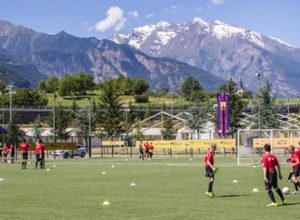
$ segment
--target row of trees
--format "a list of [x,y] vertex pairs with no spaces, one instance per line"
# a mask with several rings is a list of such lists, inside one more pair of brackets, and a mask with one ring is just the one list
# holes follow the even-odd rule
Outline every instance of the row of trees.
[[[97,86],[100,90],[100,95],[96,99],[92,100],[91,121],[92,128],[101,127],[100,132],[111,137],[115,136],[121,133],[127,133],[132,125],[138,120],[137,113],[133,111],[132,106],[128,105],[128,111],[121,113],[120,95],[127,94],[143,94],[148,90],[149,86],[143,79],[132,79],[120,76],[117,78],[105,81]],[[191,129],[197,130],[198,134],[203,130],[205,124],[209,120],[216,120],[216,115],[208,114],[210,106],[206,102],[207,96],[204,92],[200,83],[196,80],[190,77],[183,82],[181,89],[183,95],[188,100],[197,102],[198,106],[190,112],[191,114],[188,123]],[[279,126],[276,114],[280,109],[275,105],[271,90],[271,84],[267,82],[267,84],[259,90],[257,94],[254,113],[258,114],[254,128],[277,128]],[[88,136],[89,128],[88,115],[90,111],[79,110],[75,102],[71,111],[67,111],[59,104],[56,108],[56,134],[61,138],[67,139],[69,135],[66,129],[73,126],[79,128],[81,135]],[[56,91],[61,92],[60,88],[64,87],[65,94],[82,94],[91,88],[96,88],[91,76],[80,73],[71,76],[67,75],[61,80],[51,77],[43,84],[41,81],[38,88],[43,91],[52,92]],[[219,92],[228,92],[231,98],[230,106],[231,124],[231,134],[233,135],[237,129],[243,127],[241,121],[243,117],[242,112],[245,104],[241,95],[238,94],[238,87],[234,81],[230,79],[225,86],[220,87]],[[18,89],[14,95],[14,103],[20,105],[43,105],[47,104],[46,98],[37,91],[26,89]],[[174,138],[174,132],[172,124],[172,120],[168,119],[164,122],[162,135],[166,139],[170,139]],[[4,94],[2,97],[4,103],[8,103],[9,97],[4,86],[3,90]],[[146,109],[145,117],[152,116],[150,107]],[[52,126],[52,115],[47,122]],[[98,111],[101,107],[101,112]]]

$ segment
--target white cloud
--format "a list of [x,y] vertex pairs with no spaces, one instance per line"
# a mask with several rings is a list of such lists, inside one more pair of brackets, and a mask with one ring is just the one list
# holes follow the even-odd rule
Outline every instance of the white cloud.
[[175,5],[172,5],[171,8],[171,12],[176,13],[177,11],[178,8],[179,10],[179,7]]
[[134,18],[138,18],[139,16],[139,12],[135,10],[136,11],[132,11],[128,13],[129,15],[130,16]]
[[200,6],[196,8],[193,10],[196,12],[202,11],[203,7]]
[[100,32],[104,32],[110,29],[114,29],[115,31],[119,31],[124,27],[126,20],[125,16],[124,18],[124,13],[122,9],[120,7],[116,6],[113,6],[109,8],[106,13],[106,18],[96,23],[92,29]]
[[176,5],[173,5],[168,8],[165,8],[163,9],[165,13],[170,13],[168,12],[177,13],[177,10],[180,8]]
[[150,18],[156,16],[152,13],[150,13],[146,15],[146,18]]
[[215,5],[220,5],[224,3],[224,0],[211,0],[211,2]]

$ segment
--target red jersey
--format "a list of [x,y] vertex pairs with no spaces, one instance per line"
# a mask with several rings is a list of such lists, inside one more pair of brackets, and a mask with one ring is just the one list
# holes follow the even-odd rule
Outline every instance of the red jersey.
[[149,148],[149,143],[145,143],[144,146],[144,147],[147,151]]
[[208,160],[212,166],[213,164],[214,166],[214,152],[210,150],[209,150],[207,154],[206,154],[204,158],[205,164],[206,165],[208,165]]
[[36,144],[36,154],[41,154],[41,146],[42,148],[41,144]]
[[5,154],[9,152],[9,148],[5,145],[3,148],[4,155]]
[[276,157],[276,156],[271,153],[265,153],[262,158],[262,167],[267,168],[268,173],[269,172],[273,172],[275,171],[275,167],[279,165],[278,161]]
[[44,143],[40,143],[41,147],[41,152],[44,153],[45,149],[45,144]]
[[11,152],[14,152],[15,150],[15,149],[14,145],[11,145],[10,148]]
[[290,162],[291,164],[296,163],[300,162],[299,161],[298,151],[297,153],[296,151],[291,155]]
[[27,153],[29,149],[29,144],[27,143],[22,143],[21,145],[21,149],[23,153]]
[[300,161],[300,147],[298,147],[295,151],[295,152],[298,156],[298,157]]
[[148,144],[148,149],[152,151],[154,150],[154,146],[150,144],[149,146]]

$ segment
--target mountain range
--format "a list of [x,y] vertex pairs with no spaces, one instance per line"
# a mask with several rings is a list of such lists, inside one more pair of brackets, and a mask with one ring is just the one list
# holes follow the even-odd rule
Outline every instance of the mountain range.
[[[70,74],[78,72],[83,72],[94,76],[95,81],[99,81],[114,77],[120,74],[131,77],[142,77],[149,82],[151,89],[167,88],[177,89],[185,78],[192,76],[200,81],[204,88],[209,91],[216,90],[220,85],[226,83],[223,79],[202,69],[168,57],[155,57],[146,54],[126,44],[118,44],[108,40],[99,40],[95,38],[80,38],[69,34],[63,31],[53,35],[37,32],[31,29],[15,25],[5,21],[0,21],[0,46],[4,59],[1,72],[4,74],[18,75],[26,80],[33,86],[37,85],[38,80],[45,78],[46,76],[55,75],[60,78],[66,73]],[[16,63],[28,65],[26,71],[18,71],[7,64]],[[27,74],[28,71],[35,74]],[[24,74],[20,76],[19,72]]]
[[295,97],[300,95],[300,89],[299,85],[300,79],[300,49],[272,36],[266,36],[254,31],[239,27],[216,20],[211,23],[206,22],[200,18],[196,17],[192,21],[181,24],[174,24],[163,21],[153,25],[148,25],[135,28],[131,33],[119,33],[112,36],[110,40],[120,44],[127,44],[151,56],[160,57],[169,57],[202,69],[212,73],[226,80],[231,77],[238,82],[242,80],[244,86],[252,91],[256,91],[262,84],[268,80],[273,84],[273,90],[280,96],[286,96]]

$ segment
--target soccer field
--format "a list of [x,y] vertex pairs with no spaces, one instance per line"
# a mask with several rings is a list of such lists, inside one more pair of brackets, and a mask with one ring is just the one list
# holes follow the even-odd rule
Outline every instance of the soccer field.
[[[105,219],[109,220],[122,219],[180,220],[185,219],[267,219],[291,219],[298,215],[300,206],[300,195],[286,195],[289,205],[266,209],[265,205],[270,202],[264,190],[261,167],[236,167],[236,161],[230,157],[216,157],[216,164],[220,169],[216,176],[216,182],[214,186],[216,197],[212,199],[205,196],[207,188],[207,180],[204,176],[203,159],[202,158],[158,159],[141,161],[136,159],[74,159],[46,161],[46,168],[51,170],[35,170],[33,160],[28,166],[27,170],[20,170],[20,161],[14,164],[0,164],[0,188],[1,192],[0,209],[0,219]],[[293,189],[292,185],[286,182],[289,167],[283,167],[284,180],[280,181],[280,187],[287,186]],[[252,193],[252,188],[259,188],[259,193]],[[110,205],[106,206],[102,205],[104,201],[109,201]],[[235,178],[238,183],[232,183]],[[135,186],[130,185],[135,182]],[[277,201],[281,204],[277,196]]]

